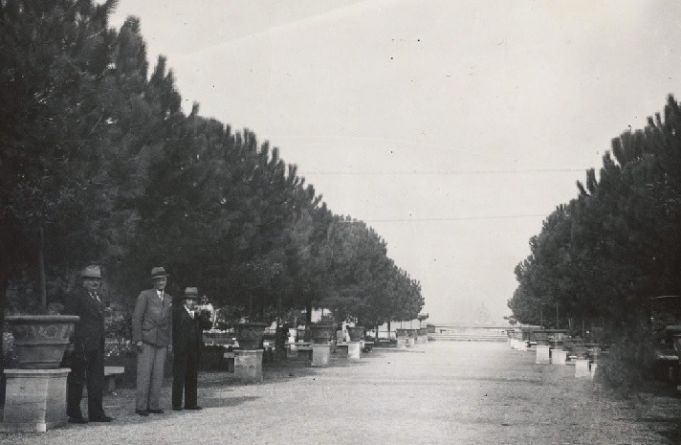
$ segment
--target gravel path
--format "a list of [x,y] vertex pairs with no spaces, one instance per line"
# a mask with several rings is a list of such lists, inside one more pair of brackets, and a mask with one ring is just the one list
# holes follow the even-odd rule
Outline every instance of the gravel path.
[[[133,414],[133,391],[125,390],[105,399],[106,411],[117,419],[111,424],[70,425],[41,435],[0,435],[0,444],[84,445],[89,444],[285,444],[289,443],[332,444],[378,443],[383,444],[653,444],[678,443],[680,437],[681,402],[676,398],[649,395],[630,401],[618,400],[601,391],[588,379],[575,380],[573,367],[534,365],[534,353],[514,351],[503,343],[432,342],[409,350],[375,350],[357,363],[334,359],[330,368],[314,369],[297,365],[267,370],[264,384],[244,385],[233,382],[225,373],[204,373],[201,377],[199,401],[205,410],[198,412],[173,412],[142,418]],[[164,406],[169,407],[169,388],[164,389]]]

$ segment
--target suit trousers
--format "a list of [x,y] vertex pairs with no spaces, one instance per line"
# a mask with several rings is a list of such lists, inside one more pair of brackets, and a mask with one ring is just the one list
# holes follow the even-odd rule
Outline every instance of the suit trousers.
[[67,378],[67,416],[77,418],[82,417],[82,413],[80,407],[83,386],[86,384],[88,397],[88,414],[91,419],[104,417],[103,405],[104,373],[104,353],[102,349],[88,350],[83,350],[81,345],[76,347],[81,351],[74,351],[71,356],[71,371]]
[[137,373],[136,410],[156,410],[160,409],[160,398],[161,390],[164,374],[164,368],[167,350],[166,346],[159,347],[151,344],[143,343],[142,350],[138,355],[137,362]]
[[179,354],[175,354],[173,362],[173,375],[172,398],[172,404],[173,408],[182,408],[183,390],[184,392],[184,404],[185,408],[197,407],[197,388],[198,366],[198,353],[194,350]]

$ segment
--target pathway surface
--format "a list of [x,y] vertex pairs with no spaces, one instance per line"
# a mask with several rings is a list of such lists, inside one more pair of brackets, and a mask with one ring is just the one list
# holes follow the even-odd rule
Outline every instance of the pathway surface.
[[[505,343],[432,342],[406,350],[376,350],[357,363],[334,359],[330,368],[315,369],[298,366],[268,370],[264,384],[244,385],[233,382],[223,373],[204,373],[201,378],[200,403],[205,409],[199,412],[173,412],[142,418],[133,414],[133,390],[124,390],[105,399],[106,411],[117,418],[113,424],[70,425],[41,435],[0,435],[0,444],[100,445],[105,444],[360,444],[649,444],[676,443],[672,438],[679,430],[670,412],[680,413],[678,399],[660,397],[636,402],[615,399],[598,390],[590,380],[573,379],[574,368],[534,364],[534,354],[510,350]],[[169,386],[164,391],[164,405],[169,408]]]

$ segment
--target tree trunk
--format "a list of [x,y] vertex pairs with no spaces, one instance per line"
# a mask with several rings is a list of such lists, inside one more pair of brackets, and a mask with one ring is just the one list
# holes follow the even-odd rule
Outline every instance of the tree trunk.
[[283,309],[282,298],[281,293],[278,293],[277,298],[277,325],[278,327],[283,324]]
[[[6,296],[9,283],[9,268],[7,263],[0,259],[0,334],[4,334],[4,319],[5,309],[7,305]],[[5,362],[4,357],[3,342],[1,337],[0,339],[0,406],[4,406],[5,398],[5,385],[4,369]]]
[[39,258],[40,280],[40,284],[41,300],[42,308],[45,313],[47,312],[46,282],[45,264],[44,257],[44,232],[43,227],[40,227],[39,232],[40,237],[39,242],[39,250],[38,254]]
[[308,328],[312,321],[311,322],[312,316],[312,301],[310,300],[308,300],[306,304],[306,325]]

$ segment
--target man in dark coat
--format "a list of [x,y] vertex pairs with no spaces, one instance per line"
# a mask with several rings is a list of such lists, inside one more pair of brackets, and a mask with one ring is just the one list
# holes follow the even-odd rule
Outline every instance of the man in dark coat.
[[80,407],[83,385],[87,384],[88,404],[88,418],[90,422],[110,422],[112,418],[105,415],[102,404],[103,400],[104,378],[104,314],[105,306],[98,292],[101,284],[101,271],[98,265],[89,265],[81,272],[82,286],[69,295],[65,303],[64,314],[80,316],[80,320],[76,324],[73,339],[74,346],[71,356],[71,371],[67,378],[67,414],[71,423],[84,423],[88,421],[82,415]]
[[173,349],[174,353],[173,364],[172,409],[177,410],[182,410],[183,391],[184,393],[184,409],[197,410],[202,409],[197,403],[197,382],[198,366],[200,358],[200,351],[203,344],[203,330],[211,328],[210,313],[196,311],[196,304],[198,297],[198,291],[196,287],[186,287],[183,298],[183,303],[176,305],[173,314]]

